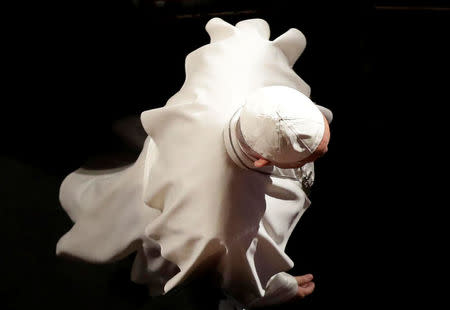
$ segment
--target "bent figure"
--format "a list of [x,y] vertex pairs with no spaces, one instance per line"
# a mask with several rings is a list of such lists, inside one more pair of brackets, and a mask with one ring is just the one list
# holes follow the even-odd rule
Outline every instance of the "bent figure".
[[110,170],[89,170],[81,168],[66,177],[60,188],[60,203],[75,224],[57,243],[57,253],[95,263],[106,263],[121,259],[136,252],[131,278],[135,282],[148,285],[150,295],[164,294],[205,269],[215,270],[220,276],[220,285],[233,304],[239,308],[259,306],[284,302],[296,296],[306,296],[314,290],[312,275],[294,277],[286,273],[295,264],[284,252],[290,234],[310,203],[306,192],[314,181],[313,161],[326,152],[330,134],[328,124],[333,117],[329,110],[313,103],[309,98],[310,87],[291,69],[306,45],[304,36],[297,29],[291,29],[273,41],[269,40],[269,25],[262,19],[243,20],[234,26],[214,17],[205,25],[212,42],[190,53],[186,58],[186,79],[182,87],[163,107],[141,113],[141,122],[148,135],[138,159],[132,165]]

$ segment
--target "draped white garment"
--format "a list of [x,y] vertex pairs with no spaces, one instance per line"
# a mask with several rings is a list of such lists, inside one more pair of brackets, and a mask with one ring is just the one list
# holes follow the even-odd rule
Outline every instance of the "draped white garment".
[[[293,262],[284,252],[289,236],[310,202],[302,188],[302,178],[313,173],[312,163],[298,170],[269,168],[253,169],[243,169],[229,156],[223,134],[232,115],[243,102],[247,94],[256,88],[272,85],[286,85],[309,95],[309,88],[294,72],[279,49],[258,32],[253,31],[255,26],[267,25],[261,20],[242,21],[235,28],[235,32],[225,39],[199,48],[186,57],[186,80],[180,91],[171,98],[164,107],[145,111],[141,116],[141,121],[148,135],[141,154],[134,164],[119,169],[96,171],[80,169],[68,175],[61,185],[60,194],[61,204],[75,224],[57,243],[57,254],[77,257],[86,261],[100,263],[114,261],[137,251],[132,273],[133,281],[147,284],[151,295],[163,294],[204,268],[215,268],[222,277],[222,286],[226,292],[243,305],[257,303],[265,294],[269,280],[293,267]],[[226,23],[214,18],[210,23]]]

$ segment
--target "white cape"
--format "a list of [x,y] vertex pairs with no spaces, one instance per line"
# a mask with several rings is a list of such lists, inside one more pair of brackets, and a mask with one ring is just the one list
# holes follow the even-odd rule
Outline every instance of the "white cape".
[[265,294],[269,280],[278,274],[293,267],[293,262],[284,252],[289,236],[303,213],[310,204],[301,183],[314,172],[311,164],[297,170],[271,168],[271,175],[266,169],[243,169],[227,151],[230,147],[224,143],[223,134],[232,115],[243,103],[248,94],[259,87],[281,85],[292,87],[309,96],[309,87],[292,71],[292,66],[304,48],[304,38],[298,30],[291,30],[273,41],[269,41],[269,28],[265,21],[258,19],[243,21],[233,26],[215,17],[205,26],[213,41],[186,56],[186,80],[180,91],[171,98],[164,107],[145,111],[140,118],[148,135],[141,153],[135,164],[114,170],[96,171],[80,169],[67,176],[60,188],[60,202],[76,225],[57,242],[57,254],[73,256],[87,261],[100,263],[114,261],[137,251],[132,273],[132,281],[149,284],[150,295],[163,294],[197,272],[212,267],[220,273],[224,290],[235,299],[245,305],[258,302]]

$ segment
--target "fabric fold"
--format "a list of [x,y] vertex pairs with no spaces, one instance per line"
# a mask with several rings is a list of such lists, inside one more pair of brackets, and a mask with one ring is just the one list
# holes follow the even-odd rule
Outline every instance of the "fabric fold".
[[[76,257],[89,262],[102,263],[116,260],[136,252],[131,276],[133,281],[147,284],[151,295],[164,294],[201,271],[214,270],[220,275],[222,288],[239,303],[247,305],[261,299],[270,288],[271,278],[292,268],[294,262],[283,252],[289,236],[310,202],[303,189],[304,178],[314,173],[312,164],[303,169],[244,169],[236,163],[238,157],[230,158],[223,133],[232,116],[242,104],[247,95],[259,88],[272,85],[282,85],[293,88],[309,96],[310,87],[291,69],[282,50],[268,40],[269,30],[261,20],[241,24],[238,28],[215,18],[211,32],[217,40],[198,49],[186,56],[186,79],[181,89],[169,99],[164,107],[142,112],[141,121],[148,136],[141,154],[134,164],[114,170],[97,171],[80,169],[69,175],[62,184],[60,190],[61,204],[75,224],[57,243],[57,254]],[[257,27],[256,31],[248,31],[250,27]]]
[[111,170],[93,170],[79,169],[66,177],[60,188],[60,202],[75,224],[58,242],[56,248],[56,255],[75,257],[89,262],[100,263],[118,260],[136,251],[145,227],[147,225],[160,215],[161,211],[148,207],[142,200],[142,179],[148,143],[145,143],[142,153],[133,165]]

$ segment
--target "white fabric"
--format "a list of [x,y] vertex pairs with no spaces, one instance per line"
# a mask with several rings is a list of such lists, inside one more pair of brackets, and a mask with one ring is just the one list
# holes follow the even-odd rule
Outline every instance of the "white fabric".
[[290,300],[297,295],[298,290],[298,286],[297,282],[295,278],[289,274],[285,272],[280,272],[271,277],[268,282],[264,297],[257,299],[253,302],[247,306],[243,305],[236,300],[230,295],[226,295],[226,298],[219,302],[219,310],[243,310],[269,306],[286,302]]
[[[57,254],[74,256],[90,262],[109,262],[137,251],[131,279],[139,283],[148,283],[150,294],[163,294],[204,268],[215,268],[222,277],[221,285],[227,293],[245,306],[264,296],[269,280],[275,275],[293,267],[293,262],[284,252],[289,236],[310,202],[302,188],[302,179],[312,174],[312,164],[288,173],[272,167],[274,174],[239,167],[229,155],[223,137],[231,117],[248,94],[258,88],[271,85],[285,85],[309,95],[309,88],[292,69],[289,61],[300,49],[284,49],[268,39],[268,24],[258,19],[241,22],[235,27],[215,17],[205,26],[213,42],[194,51],[186,57],[186,80],[180,91],[170,98],[164,107],[146,111],[141,116],[142,123],[149,136],[137,161],[132,165],[112,171],[89,171],[80,169],[67,176],[60,188],[60,202],[75,224],[72,229],[60,239],[57,245]],[[281,43],[290,44],[284,37]]]
[[314,152],[321,141],[325,130],[325,121],[323,115],[314,103],[306,96],[294,89],[283,86],[271,86],[260,88],[248,96],[240,112],[240,127],[245,143],[253,150],[265,158],[276,164],[294,164],[303,160],[308,157]]
[[294,277],[289,274],[285,272],[280,272],[271,277],[271,278],[268,282],[266,291],[264,297],[256,300],[249,307],[262,307],[286,302],[290,300],[297,295],[298,289],[298,285],[297,281]]

